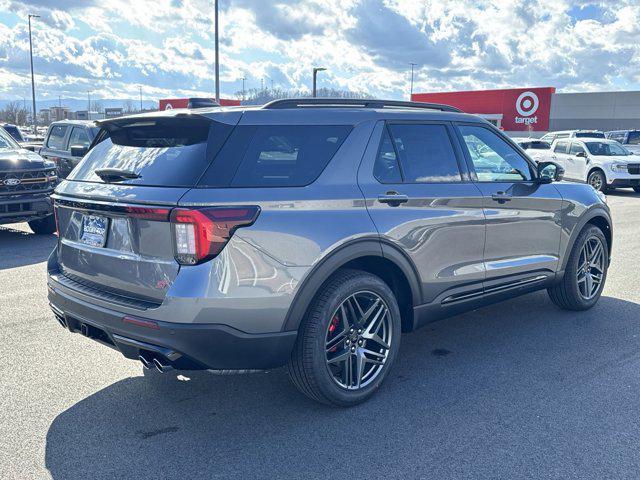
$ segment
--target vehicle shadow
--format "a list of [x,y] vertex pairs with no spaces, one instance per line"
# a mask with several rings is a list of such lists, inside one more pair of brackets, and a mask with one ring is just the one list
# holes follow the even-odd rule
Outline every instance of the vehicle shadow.
[[[158,374],[127,378],[104,388],[61,413],[50,426],[46,441],[46,466],[54,479],[117,478],[338,478],[349,476],[385,478],[540,478],[546,470],[564,478],[605,478],[639,459],[635,446],[639,439],[635,393],[627,404],[619,400],[638,387],[637,371],[640,304],[605,296],[590,312],[563,312],[552,305],[543,291],[432,324],[402,338],[401,354],[385,385],[368,403],[349,409],[328,408],[306,399],[290,385],[283,370],[260,374],[224,377],[203,373],[186,378]],[[618,385],[612,380],[634,360],[632,379]],[[608,423],[616,422],[615,439]],[[606,459],[615,447],[615,462]]]
[[29,265],[39,263],[47,260],[57,241],[57,235],[37,235],[26,230],[19,229],[8,226],[0,226],[0,270]]

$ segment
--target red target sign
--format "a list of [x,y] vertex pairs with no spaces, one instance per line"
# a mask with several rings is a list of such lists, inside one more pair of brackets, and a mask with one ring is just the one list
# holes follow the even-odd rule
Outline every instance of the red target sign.
[[520,115],[524,117],[528,117],[534,114],[538,110],[539,104],[539,99],[537,95],[533,92],[529,91],[525,91],[519,95],[516,101],[516,110]]

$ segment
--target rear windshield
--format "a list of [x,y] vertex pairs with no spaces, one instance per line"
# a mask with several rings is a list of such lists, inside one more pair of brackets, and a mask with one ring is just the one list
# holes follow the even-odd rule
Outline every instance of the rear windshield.
[[142,120],[119,127],[110,126],[109,137],[94,146],[68,177],[69,180],[103,183],[102,179],[95,173],[96,169],[114,169],[132,171],[141,177],[118,182],[118,184],[156,186],[192,187],[205,170],[213,157],[231,131],[232,127],[224,124],[201,119],[170,118]]
[[603,132],[576,132],[575,135],[576,138],[605,138],[605,136]]
[[237,126],[227,143],[205,174],[199,186],[204,187],[230,186],[235,187],[294,187],[305,186],[311,183],[319,176],[351,131],[352,126],[339,125],[335,126],[315,125],[273,125],[268,126]]
[[628,137],[627,143],[631,145],[640,145],[640,131],[631,131],[633,132],[629,132]]

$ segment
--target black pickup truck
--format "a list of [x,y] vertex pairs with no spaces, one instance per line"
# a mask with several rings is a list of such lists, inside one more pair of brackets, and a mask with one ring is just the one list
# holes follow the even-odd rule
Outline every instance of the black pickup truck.
[[58,177],[55,163],[44,159],[39,155],[23,148],[8,134],[0,128],[0,224],[14,223],[27,221],[31,229],[37,234],[51,234],[57,231],[50,196],[58,182]]

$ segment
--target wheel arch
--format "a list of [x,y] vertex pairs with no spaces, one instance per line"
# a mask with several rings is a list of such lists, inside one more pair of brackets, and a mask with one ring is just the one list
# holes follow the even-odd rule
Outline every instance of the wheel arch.
[[602,165],[594,165],[587,171],[586,181],[588,184],[589,176],[595,171],[600,171],[603,175],[605,179],[605,185],[608,181],[607,175]]
[[338,248],[325,257],[307,273],[300,286],[288,311],[284,324],[283,330],[289,331],[298,329],[309,307],[320,290],[336,271],[346,268],[361,270],[378,276],[389,286],[396,296],[401,312],[402,327],[403,331],[411,331],[414,325],[413,312],[413,306],[420,304],[421,296],[417,271],[409,258],[397,247],[392,244],[376,239],[368,239],[351,242]]
[[561,270],[564,271],[566,268],[570,253],[573,248],[578,236],[587,225],[593,225],[599,228],[603,233],[607,241],[608,251],[610,260],[612,249],[613,236],[612,221],[608,212],[604,208],[596,207],[598,208],[593,208],[583,215],[581,219],[574,227],[571,236],[563,253],[562,264]]

